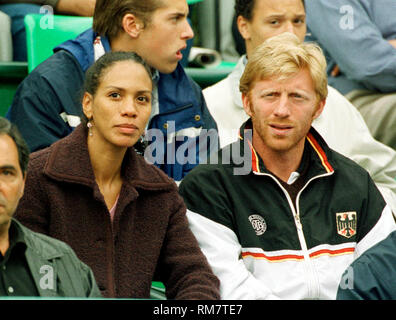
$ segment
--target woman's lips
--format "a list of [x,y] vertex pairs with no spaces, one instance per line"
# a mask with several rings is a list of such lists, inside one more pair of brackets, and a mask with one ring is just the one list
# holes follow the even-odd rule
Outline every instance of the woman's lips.
[[121,124],[116,126],[122,133],[131,134],[135,133],[138,129],[139,128],[132,124]]

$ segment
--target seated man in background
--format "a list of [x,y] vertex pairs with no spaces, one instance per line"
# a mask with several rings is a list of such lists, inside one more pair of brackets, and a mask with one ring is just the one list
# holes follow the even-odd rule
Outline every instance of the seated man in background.
[[13,42],[13,53],[14,51],[13,60],[16,61],[27,61],[26,36],[24,21],[25,15],[32,14],[47,13],[47,11],[42,9],[42,6],[51,6],[56,14],[87,16],[92,16],[94,11],[95,4],[95,0],[2,0],[0,6],[0,11],[2,11],[10,16],[12,20],[12,29],[11,27]]
[[[326,61],[320,48],[316,44],[301,43],[297,37],[288,32],[267,40],[251,53],[240,83],[243,105],[250,119],[241,126],[239,140],[219,151],[217,163],[201,164],[189,173],[179,186],[188,209],[187,213],[191,229],[195,235],[214,272],[221,281],[220,292],[222,299],[335,299],[341,276],[349,264],[367,249],[383,239],[396,228],[390,207],[386,203],[367,172],[354,162],[329,148],[317,131],[311,127],[312,121],[319,116],[325,106],[327,90]],[[239,171],[241,164],[234,156],[242,153],[243,168],[250,164],[249,168],[243,173]]]
[[[29,146],[31,151],[39,150],[68,135],[80,122],[81,109],[80,98],[85,70],[107,51],[125,51],[136,52],[155,70],[153,94],[153,107],[147,128],[158,134],[154,139],[157,148],[151,150],[155,164],[178,182],[199,162],[201,146],[204,154],[210,153],[211,145],[197,142],[206,141],[207,135],[206,129],[216,128],[215,122],[208,111],[200,88],[191,78],[187,76],[179,62],[183,56],[181,51],[186,48],[186,43],[194,34],[187,20],[188,6],[185,0],[147,0],[143,2],[139,0],[117,0],[111,1],[97,0],[93,20],[93,28],[83,33],[74,40],[68,41],[55,48],[55,54],[34,69],[18,88],[8,114],[9,119],[18,125]],[[188,158],[193,161],[181,161],[174,155],[188,153]]]
[[373,137],[396,150],[396,19],[396,5],[394,0],[362,0],[358,1],[352,0],[306,0],[307,20],[307,25],[311,34],[310,40],[317,41],[324,51],[328,61],[328,69],[329,83],[346,96],[362,115]]
[[[238,139],[237,130],[248,117],[242,105],[241,93],[239,91],[239,81],[249,57],[257,46],[265,40],[273,36],[287,31],[295,34],[302,42],[306,34],[305,13],[303,0],[236,0],[235,8],[237,17],[238,27],[245,41],[247,56],[242,56],[233,72],[225,79],[218,83],[205,89],[203,93],[209,109],[218,126],[221,148]],[[392,210],[396,214],[396,151],[373,139],[362,117],[353,105],[335,89],[328,85],[328,95],[323,113],[313,121],[313,126],[325,139],[331,148],[352,159],[368,171],[387,202],[391,205]]]
[[93,273],[90,268],[79,260],[71,248],[63,242],[32,231],[21,224],[13,218],[20,199],[23,195],[29,157],[29,151],[17,128],[4,118],[0,118],[0,265],[1,269],[0,278],[0,296],[32,296],[55,297],[101,297]]

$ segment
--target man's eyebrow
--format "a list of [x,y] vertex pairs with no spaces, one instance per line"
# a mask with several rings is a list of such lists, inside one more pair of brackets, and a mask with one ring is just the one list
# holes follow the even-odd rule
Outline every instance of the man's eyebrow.
[[172,12],[174,13],[170,13],[169,16],[172,17],[176,17],[180,18],[183,17],[187,17],[188,15],[188,13],[178,12]]
[[0,166],[0,170],[17,170],[15,166],[11,165],[2,165],[4,166]]
[[[286,16],[286,14],[274,14],[270,15],[266,17],[267,19],[276,18],[285,18]],[[302,13],[300,14],[296,14],[292,17],[295,18],[305,18],[306,16],[307,15]]]

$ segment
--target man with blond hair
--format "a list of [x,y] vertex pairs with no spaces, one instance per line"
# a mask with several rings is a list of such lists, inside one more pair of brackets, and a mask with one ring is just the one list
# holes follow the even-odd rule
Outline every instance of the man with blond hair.
[[[241,57],[236,67],[227,78],[210,87],[206,88],[203,92],[208,108],[216,122],[219,132],[220,148],[238,139],[238,129],[249,117],[244,110],[239,85],[239,81],[249,57],[258,45],[267,39],[284,32],[294,33],[302,43],[306,35],[306,15],[303,0],[235,0],[235,9],[239,31],[244,40],[247,54]],[[368,171],[387,202],[396,215],[396,151],[374,139],[360,113],[345,97],[332,87],[328,85],[328,96],[326,102],[326,107],[320,116],[314,120],[313,126],[325,139],[331,148],[356,162]]]
[[[240,139],[219,152],[218,163],[203,164],[194,169],[181,183],[180,192],[187,206],[190,226],[220,283],[221,297],[225,299],[335,299],[342,274],[349,264],[368,248],[384,238],[396,228],[391,211],[366,171],[351,160],[330,149],[317,131],[310,125],[322,113],[328,92],[325,59],[320,48],[313,44],[301,43],[297,37],[290,33],[285,33],[265,41],[251,53],[240,82],[243,106],[250,118],[240,127]],[[247,174],[237,175],[234,170],[241,164],[222,155],[240,153],[251,165],[251,169]]]

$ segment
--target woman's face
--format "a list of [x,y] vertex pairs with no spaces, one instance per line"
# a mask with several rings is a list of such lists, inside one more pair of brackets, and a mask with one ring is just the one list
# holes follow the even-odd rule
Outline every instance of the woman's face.
[[146,70],[142,65],[132,61],[131,60],[117,62],[103,71],[100,83],[94,96],[86,92],[83,99],[83,107],[84,113],[88,119],[92,119],[92,134],[91,138],[96,143],[104,142],[119,147],[129,147],[134,145],[143,133],[151,113],[151,102],[152,82]]

